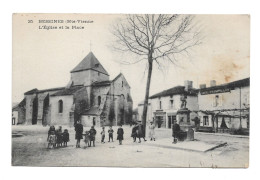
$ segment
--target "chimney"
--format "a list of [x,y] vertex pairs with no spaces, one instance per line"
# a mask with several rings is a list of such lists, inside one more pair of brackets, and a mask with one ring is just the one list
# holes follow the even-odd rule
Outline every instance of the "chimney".
[[212,87],[216,86],[216,81],[215,80],[211,80],[210,83],[210,87]]
[[191,90],[193,85],[193,81],[186,80],[184,81],[185,91],[187,91]]
[[206,84],[200,84],[200,89],[206,88]]

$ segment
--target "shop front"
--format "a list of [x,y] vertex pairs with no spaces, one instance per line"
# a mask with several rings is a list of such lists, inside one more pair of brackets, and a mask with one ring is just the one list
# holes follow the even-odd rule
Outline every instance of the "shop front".
[[159,128],[166,128],[166,112],[164,112],[160,110],[161,111],[158,111],[154,112],[155,124],[156,127]]

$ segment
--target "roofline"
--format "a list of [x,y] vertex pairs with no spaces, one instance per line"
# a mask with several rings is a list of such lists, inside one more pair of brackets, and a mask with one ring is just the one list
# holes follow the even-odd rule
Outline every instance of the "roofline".
[[74,87],[78,86],[80,88],[78,89],[74,92],[70,94],[56,95],[55,96],[56,93],[49,95],[54,97],[57,96],[73,96],[75,93],[85,87],[82,85],[77,85],[75,86],[71,86]]
[[[188,91],[184,91],[184,93],[173,93],[169,95],[159,95],[165,91],[167,91],[174,88],[180,87],[185,88],[185,86],[176,86],[171,88],[170,88],[157,93],[149,97],[149,99],[154,99],[160,97],[164,97],[176,95],[182,95],[182,94],[186,93],[187,96],[197,96],[197,92],[196,94],[197,89],[192,88],[191,90],[195,91],[193,92],[190,91],[186,92]],[[187,93],[190,92],[192,94]]]
[[[37,88],[28,91],[24,93],[24,95],[28,95],[36,93],[43,93],[49,91],[54,91],[63,89],[66,87],[59,87],[57,88],[53,88],[40,90],[36,89]],[[34,90],[36,90],[32,92],[28,92],[31,91]]]
[[130,89],[131,87],[127,81],[124,75],[122,75],[124,74],[120,72],[111,82],[111,83],[115,81],[121,76],[123,76],[124,77],[126,82],[127,82],[127,84],[129,87]]
[[111,76],[107,73],[108,74],[105,73],[92,68],[84,68],[86,69],[77,70],[73,70],[69,72],[72,73],[88,70],[91,70],[104,74],[108,76]]
[[[203,88],[199,89],[199,91],[203,90],[201,91],[207,90],[219,88],[225,88],[229,87],[230,88],[243,87],[250,86],[250,77],[246,78],[234,81],[228,83],[222,84],[215,86]],[[238,83],[243,81],[247,81],[244,83],[240,84],[240,86],[238,85],[233,85],[234,83]]]

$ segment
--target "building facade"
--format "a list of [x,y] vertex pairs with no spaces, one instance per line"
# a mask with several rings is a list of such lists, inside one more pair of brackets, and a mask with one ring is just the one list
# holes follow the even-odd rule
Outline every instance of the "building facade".
[[[170,128],[175,119],[181,126],[190,125],[196,127],[199,131],[212,132],[231,132],[235,130],[242,129],[247,133],[249,132],[250,122],[250,77],[225,84],[216,85],[216,81],[212,80],[209,88],[204,84],[200,85],[199,89],[192,88],[192,81],[185,81],[183,86],[177,86],[166,90],[151,96],[150,95],[148,106],[147,121],[155,120],[156,127]],[[138,104],[138,109],[139,119],[142,120],[143,106],[143,102]],[[183,111],[188,114],[187,121],[183,120]],[[182,107],[185,102],[185,108]]]
[[[155,122],[156,127],[161,128],[171,128],[174,121],[175,120],[180,124],[186,125],[193,124],[192,120],[198,115],[192,111],[198,111],[198,102],[197,91],[192,86],[192,81],[185,81],[183,86],[177,86],[163,91],[153,95],[149,97],[149,103],[147,117],[147,121],[151,121],[151,120]],[[184,101],[186,102],[185,107],[189,112],[189,118],[183,122],[181,112],[182,108],[182,102]],[[138,113],[140,118],[142,118],[143,103],[139,103],[138,108]]]
[[203,130],[203,127],[207,128],[208,127],[212,128],[212,130],[216,132],[221,131],[229,131],[233,129],[238,129],[242,128],[245,129],[249,129],[249,119],[250,97],[249,99],[250,91],[250,78],[244,79],[220,85],[216,85],[216,81],[211,81],[211,86],[207,88],[205,85],[201,85],[201,87],[198,93],[198,102],[200,111],[198,113],[200,122],[200,126]]
[[133,106],[129,85],[123,74],[121,72],[114,80],[109,80],[109,75],[91,51],[71,72],[71,78],[66,87],[48,89],[44,90],[33,89],[25,93],[23,101],[17,106],[16,111],[19,111],[19,124],[25,124],[56,125],[69,125],[73,126],[76,121],[81,121],[84,126],[90,126],[94,125],[99,126],[124,124],[132,121],[132,104]]

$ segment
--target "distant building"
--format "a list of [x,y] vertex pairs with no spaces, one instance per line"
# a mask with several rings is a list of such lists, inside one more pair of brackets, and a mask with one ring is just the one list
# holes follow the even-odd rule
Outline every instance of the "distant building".
[[198,93],[199,114],[200,124],[201,129],[205,128],[210,127],[215,131],[223,131],[227,130],[243,128],[248,129],[249,127],[249,116],[250,100],[249,96],[250,92],[250,78],[244,79],[220,85],[216,85],[216,81],[211,81],[211,86],[209,87],[202,85]]
[[55,88],[42,90],[34,89],[24,93],[24,98],[17,108],[19,124],[30,124],[51,125],[74,125],[75,121],[80,120],[84,126],[90,126],[94,125],[99,126],[124,124],[132,121],[132,99],[130,91],[130,86],[122,73],[112,80],[109,80],[109,75],[91,51],[71,72],[71,79],[66,87]]

